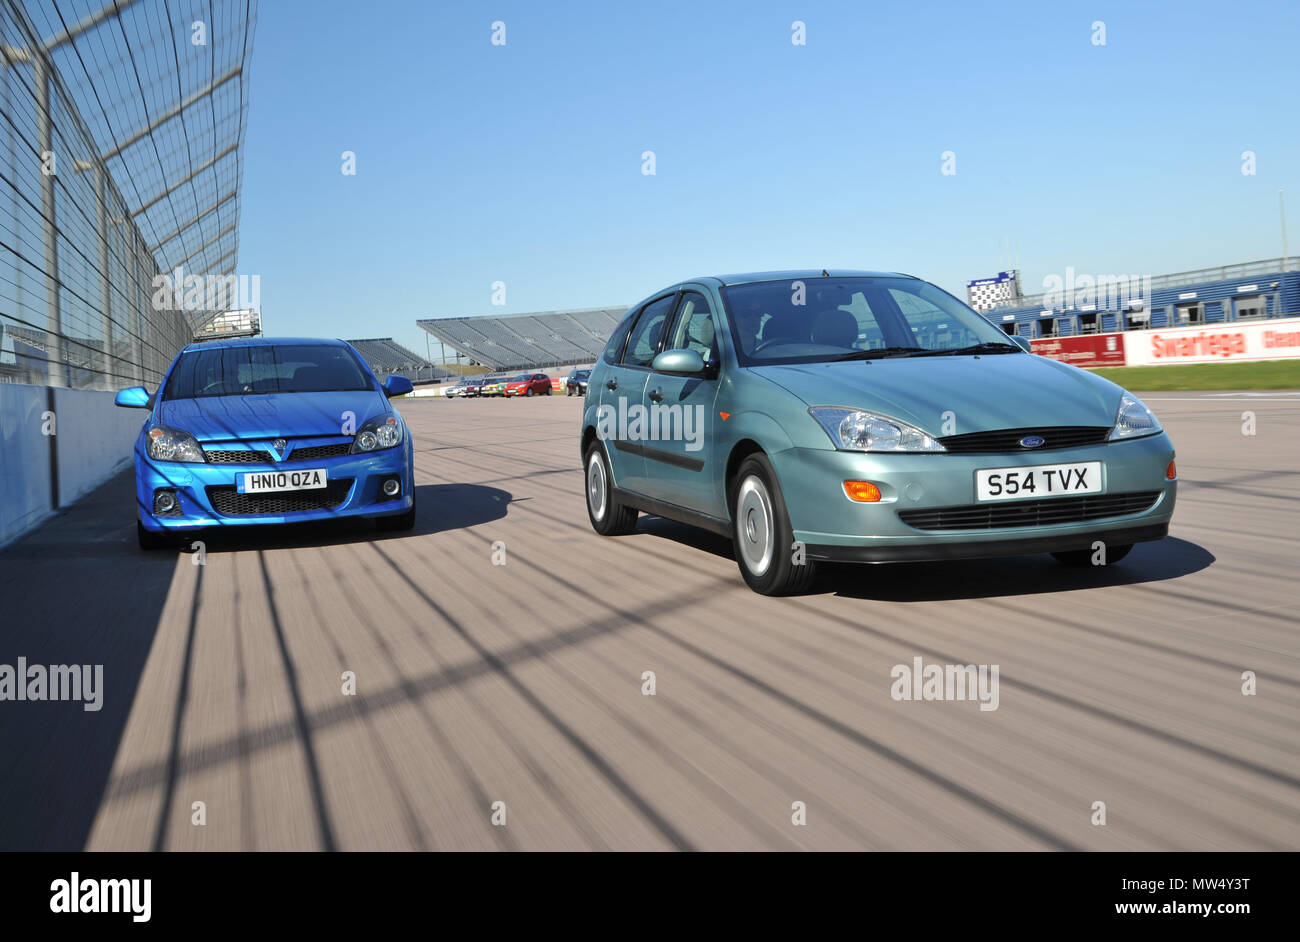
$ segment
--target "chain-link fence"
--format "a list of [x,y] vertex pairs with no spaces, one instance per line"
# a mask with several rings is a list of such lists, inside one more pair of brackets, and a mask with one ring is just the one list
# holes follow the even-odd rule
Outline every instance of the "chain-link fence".
[[249,0],[0,0],[0,382],[106,390],[140,383],[153,390],[174,354],[216,313],[243,305],[234,269],[238,246],[239,192],[247,101],[247,69],[256,10]]

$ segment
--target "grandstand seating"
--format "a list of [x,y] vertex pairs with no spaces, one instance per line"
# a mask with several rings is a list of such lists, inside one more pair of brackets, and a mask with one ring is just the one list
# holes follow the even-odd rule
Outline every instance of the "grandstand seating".
[[359,352],[380,379],[388,375],[400,375],[414,382],[430,382],[443,380],[456,375],[453,371],[433,364],[426,358],[406,348],[389,338],[372,338],[347,341]]
[[418,325],[448,346],[476,361],[497,370],[539,368],[590,363],[597,358],[626,308],[615,307],[546,312],[497,317],[459,317],[418,320]]

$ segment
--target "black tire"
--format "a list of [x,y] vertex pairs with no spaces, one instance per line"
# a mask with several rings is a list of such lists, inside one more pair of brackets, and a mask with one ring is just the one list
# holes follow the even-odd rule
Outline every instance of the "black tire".
[[638,511],[621,503],[613,494],[612,478],[606,453],[600,441],[594,441],[588,448],[584,463],[584,490],[589,519],[594,530],[604,536],[626,535],[636,529]]
[[150,552],[167,548],[175,544],[166,533],[160,533],[152,531],[146,529],[137,518],[137,536],[139,548],[144,551]]
[[414,528],[416,517],[416,505],[413,497],[411,506],[404,514],[375,518],[377,529],[384,532],[391,532],[408,531]]
[[743,461],[729,484],[728,490],[731,509],[733,540],[737,562],[744,580],[757,593],[769,596],[791,595],[806,592],[815,582],[817,570],[814,560],[804,558],[801,564],[796,565],[793,532],[776,475],[765,455],[757,452]]
[[526,396],[531,397],[535,394],[531,386],[529,386],[526,391]]
[[[1094,553],[1093,549],[1070,550],[1050,554],[1060,562],[1065,565],[1077,567],[1092,566]],[[1105,545],[1105,562],[1099,565],[1103,567],[1108,567],[1124,559],[1133,548],[1133,544],[1121,544],[1113,546]]]

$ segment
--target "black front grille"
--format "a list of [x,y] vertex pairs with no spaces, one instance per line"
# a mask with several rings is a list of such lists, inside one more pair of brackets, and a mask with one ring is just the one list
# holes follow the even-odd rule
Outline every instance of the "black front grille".
[[325,488],[311,490],[253,494],[239,494],[234,485],[213,485],[206,488],[207,497],[215,512],[223,516],[250,516],[283,514],[334,509],[346,500],[353,482],[349,477],[329,481]]
[[1011,528],[1063,524],[1138,513],[1148,510],[1160,496],[1159,490],[1124,494],[1091,495],[1040,500],[999,502],[931,509],[899,510],[900,520],[912,527],[924,530],[953,530]]
[[[255,448],[243,450],[205,450],[204,454],[209,463],[220,464],[277,463],[275,457],[265,449]],[[283,462],[309,461],[349,454],[352,446],[350,442],[336,444],[295,448]]]
[[294,449],[284,461],[289,462],[315,460],[323,458],[339,456],[348,454],[351,449],[351,442],[330,445],[305,447]]
[[[1105,442],[1111,430],[1109,427],[1066,426],[1058,427],[1006,429],[949,436],[938,439],[949,453],[1019,453],[1080,446]],[[1020,445],[1020,440],[1028,436],[1038,436],[1044,439],[1044,444],[1032,449]]]
[[272,460],[268,452],[259,449],[245,450],[210,450],[204,449],[204,454],[207,462],[215,464],[268,463]]

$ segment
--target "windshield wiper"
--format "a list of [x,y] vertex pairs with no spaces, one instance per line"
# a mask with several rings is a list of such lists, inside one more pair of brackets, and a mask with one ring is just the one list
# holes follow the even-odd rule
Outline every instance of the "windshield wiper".
[[912,355],[919,351],[924,352],[925,348],[914,346],[891,346],[880,348],[860,350],[832,358],[832,361],[865,360],[897,356],[903,356]]
[[947,355],[996,354],[1024,352],[1022,348],[1015,344],[996,342],[984,342],[961,348],[947,350],[931,351],[937,355]]

